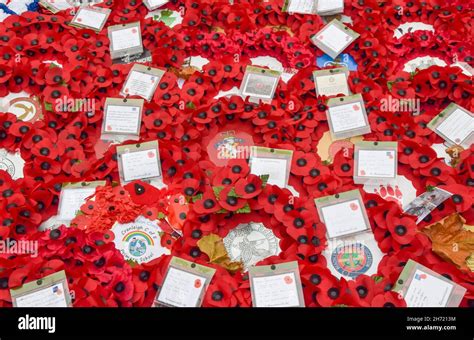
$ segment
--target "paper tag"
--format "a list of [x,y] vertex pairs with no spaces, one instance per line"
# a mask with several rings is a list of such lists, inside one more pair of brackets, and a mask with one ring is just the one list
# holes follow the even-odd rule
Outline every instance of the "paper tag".
[[29,282],[18,288],[10,290],[13,307],[27,307],[31,308],[42,307],[70,307],[72,306],[65,270],[49,275],[41,279]]
[[142,43],[141,29],[140,22],[133,23],[119,25],[108,26],[108,35],[110,42],[110,52],[112,59],[120,58],[126,56],[131,56],[143,53],[144,49]]
[[328,121],[333,138],[334,139],[342,139],[365,134],[370,133],[371,129],[367,116],[363,99],[360,93],[352,96],[333,98],[329,99],[327,104],[328,106],[327,115]]
[[88,28],[93,30],[97,32],[100,32],[106,23],[111,11],[110,9],[93,7],[80,7],[70,24],[70,25],[82,28]]
[[435,188],[432,190],[424,193],[414,199],[414,200],[404,207],[404,212],[408,214],[417,216],[418,218],[416,223],[419,223],[427,216],[438,206],[447,199],[452,196],[452,193],[439,188]]
[[282,10],[291,14],[293,13],[306,14],[315,14],[316,12],[316,4],[314,0],[287,0],[284,5]]
[[102,186],[107,183],[104,181],[96,181],[94,182],[64,183],[60,194],[59,201],[58,213],[57,219],[61,221],[70,221],[75,218],[77,213],[85,202],[87,197],[94,195],[95,191],[98,186]]
[[190,262],[180,258],[173,257],[171,261],[166,275],[160,290],[155,301],[155,306],[194,307],[198,307],[202,304],[202,300],[210,282],[215,272],[215,269]]
[[364,231],[369,230],[370,226],[365,207],[359,189],[354,190],[323,197],[314,200],[321,220],[326,226],[328,238],[331,239],[354,234]]
[[445,139],[449,146],[455,145],[459,145],[466,149],[468,149],[474,142],[474,114],[454,103],[452,103],[433,119],[427,126],[440,136]]
[[272,99],[280,78],[281,72],[251,66],[247,66],[246,72],[243,79],[241,87],[241,94],[245,97],[249,96],[257,99],[270,100]]
[[324,52],[333,58],[335,58],[347,48],[353,41],[357,39],[360,35],[346,26],[336,19],[334,19],[328,24],[320,31],[313,36],[311,40],[314,44]]
[[47,9],[54,14],[58,13],[60,11],[73,8],[75,7],[71,0],[40,0],[39,3],[41,6]]
[[122,184],[123,183],[127,183],[134,180],[146,180],[161,179],[162,176],[158,144],[157,140],[141,144],[122,145],[117,147],[118,156],[120,160],[119,165],[119,171]]
[[398,142],[355,142],[354,161],[354,182],[357,184],[383,184],[394,183],[397,176],[398,156]]
[[344,0],[315,0],[317,1],[317,5],[316,10],[319,15],[332,15],[336,14],[341,13],[344,11]]
[[141,99],[129,99],[107,98],[104,107],[104,115],[101,133],[101,139],[108,141],[121,141],[131,139],[139,139],[141,123],[141,119],[144,101]]
[[422,265],[410,259],[408,261],[399,277],[393,290],[398,293],[405,299],[408,307],[458,307],[462,299],[466,292],[465,288]]
[[288,183],[290,169],[293,151],[289,150],[275,149],[252,146],[251,149],[250,163],[251,173],[258,176],[265,175],[269,175],[267,183],[270,184],[279,186],[281,188],[285,188]]
[[347,96],[350,94],[348,83],[348,77],[349,71],[345,68],[337,68],[328,70],[314,71],[313,76],[315,83],[316,95],[321,96],[334,96],[340,94]]
[[254,266],[249,268],[249,276],[251,288],[253,307],[305,307],[304,302],[301,281],[297,261],[266,266]]
[[148,101],[152,99],[156,89],[161,79],[165,72],[162,70],[155,68],[153,68],[138,64],[135,64],[130,71],[121,91],[121,96],[132,96],[136,95],[141,97]]
[[168,0],[144,0],[144,3],[150,12],[151,11],[157,9],[166,4],[170,1]]

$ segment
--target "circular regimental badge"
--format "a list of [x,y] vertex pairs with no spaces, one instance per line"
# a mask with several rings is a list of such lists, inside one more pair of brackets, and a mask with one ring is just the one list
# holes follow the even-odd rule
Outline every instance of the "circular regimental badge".
[[39,117],[41,112],[41,108],[38,102],[32,98],[24,97],[21,97],[10,100],[8,112],[14,114],[19,120],[32,122],[36,121]]
[[358,242],[339,246],[332,251],[331,258],[331,262],[333,266],[341,275],[353,278],[366,273],[372,265],[373,261],[373,256],[371,250],[364,244]]
[[245,224],[240,224],[232,230],[229,233],[224,239],[224,245],[232,261],[241,261],[246,268],[266,258],[274,255],[278,255],[281,250],[279,246],[279,239],[274,235],[273,231],[267,228],[261,223],[256,223],[253,222]]

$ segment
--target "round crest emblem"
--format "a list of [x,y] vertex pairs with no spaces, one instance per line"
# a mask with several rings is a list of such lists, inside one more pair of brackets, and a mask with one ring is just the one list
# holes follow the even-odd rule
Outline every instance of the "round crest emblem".
[[340,274],[354,278],[367,272],[373,264],[373,256],[371,250],[366,246],[359,242],[355,243],[338,246],[332,253],[331,258],[332,265]]
[[169,250],[161,246],[160,240],[162,231],[156,223],[143,217],[139,217],[133,222],[124,224],[116,223],[112,229],[114,236],[114,241],[116,248],[120,250],[125,259],[134,261],[138,263],[145,263],[157,258],[163,254],[168,254]]
[[8,158],[6,154],[1,154],[0,152],[0,170],[6,171],[12,178],[14,178],[15,172],[15,166],[13,162]]
[[267,228],[261,223],[256,223],[253,222],[245,224],[240,224],[232,230],[229,233],[224,239],[224,245],[232,261],[242,261],[245,268],[246,268],[270,256],[277,255],[281,251],[279,245],[279,239],[274,235],[273,231]]
[[18,119],[24,121],[34,121],[38,119],[41,112],[41,108],[37,101],[31,98],[25,97],[20,97],[14,99],[10,101],[10,105],[8,111],[9,112],[17,116]]

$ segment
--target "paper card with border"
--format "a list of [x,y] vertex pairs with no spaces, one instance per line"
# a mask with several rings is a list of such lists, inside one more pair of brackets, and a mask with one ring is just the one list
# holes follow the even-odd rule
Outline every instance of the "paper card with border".
[[80,7],[73,19],[71,21],[70,25],[75,27],[82,28],[91,29],[99,33],[104,27],[111,12],[111,10],[106,8],[92,7]]
[[410,259],[409,259],[399,277],[393,289],[395,292],[399,293],[400,297],[405,299],[408,307],[458,307],[467,290],[463,287],[430,269]]
[[366,134],[371,132],[371,128],[368,119],[363,98],[361,94],[355,94],[355,95],[343,97],[330,98],[327,103],[328,108],[326,112],[329,125],[333,140],[343,139]]
[[140,135],[141,122],[144,100],[142,99],[116,98],[107,98],[104,107],[104,112],[101,133],[101,140],[122,142],[126,140],[138,140]]
[[428,127],[445,140],[448,146],[459,145],[466,149],[468,149],[474,142],[474,114],[466,109],[454,103],[451,103],[439,114],[429,122]]
[[348,236],[370,230],[370,224],[362,197],[359,190],[353,190],[340,193],[315,199],[315,203],[317,208],[320,219],[326,226],[328,239],[331,239]]
[[27,282],[20,287],[10,290],[13,307],[30,307],[34,308],[39,307],[72,307],[71,295],[68,286],[67,278],[64,270],[63,270],[34,281]]
[[331,57],[335,58],[345,50],[351,43],[357,39],[360,35],[336,19],[334,19],[329,23],[321,30],[314,35],[311,39],[314,44],[320,49]]
[[251,173],[258,176],[265,175],[269,175],[267,184],[277,185],[281,188],[285,188],[288,184],[289,177],[292,159],[293,151],[289,150],[268,148],[253,146],[251,148],[249,161]]
[[76,217],[77,213],[85,202],[87,198],[95,193],[97,187],[106,185],[106,181],[94,181],[92,182],[64,183],[62,185],[61,194],[60,192],[59,201],[57,219],[61,221],[70,221]]
[[150,141],[144,143],[121,145],[117,146],[118,163],[120,179],[121,184],[123,185],[135,180],[141,180],[149,182],[162,179],[162,174],[158,141]]
[[161,79],[165,73],[163,70],[156,68],[139,64],[134,64],[127,77],[121,90],[120,94],[125,97],[130,96],[138,96],[150,102],[152,98]]
[[75,5],[74,5],[72,0],[39,0],[39,5],[48,10],[52,13],[55,14],[59,12],[67,9],[71,9],[75,8]]
[[201,265],[173,256],[171,260],[166,274],[160,289],[155,299],[154,306],[157,307],[200,307],[211,280],[215,273],[215,269],[213,268]]
[[111,58],[115,60],[121,58],[125,56],[132,56],[140,54],[144,52],[142,41],[141,28],[140,22],[132,22],[134,23],[122,24],[116,25],[108,27],[108,36],[110,43],[110,50]]
[[344,9],[344,0],[316,0],[317,4],[316,7],[316,11],[318,15],[325,16],[333,15],[341,13],[343,13]]
[[315,0],[286,0],[283,6],[282,11],[283,12],[287,12],[290,14],[295,14],[293,13],[302,14],[316,14],[316,4]]
[[249,276],[251,291],[253,307],[268,307],[272,308],[279,307],[305,307],[301,280],[297,261],[263,266],[251,266],[249,269]]
[[442,189],[436,187],[430,190],[429,190],[417,197],[407,205],[403,207],[405,213],[412,215],[418,216],[416,223],[418,224],[427,216],[438,206],[447,199],[452,196],[452,193]]
[[243,97],[250,97],[250,99],[257,100],[261,99],[262,100],[268,102],[272,100],[280,78],[281,74],[280,72],[263,68],[252,66],[247,66],[246,70],[241,86],[240,90]]
[[149,11],[153,11],[159,8],[168,3],[169,3],[169,0],[144,0],[143,2]]
[[355,142],[354,155],[354,183],[359,184],[367,184],[371,185],[384,184],[391,184],[396,182],[398,166],[398,142],[365,141]]
[[350,96],[350,90],[348,84],[349,70],[344,67],[337,68],[322,70],[318,70],[313,72],[313,76],[315,85],[316,95],[319,96],[333,96],[341,94],[345,96]]

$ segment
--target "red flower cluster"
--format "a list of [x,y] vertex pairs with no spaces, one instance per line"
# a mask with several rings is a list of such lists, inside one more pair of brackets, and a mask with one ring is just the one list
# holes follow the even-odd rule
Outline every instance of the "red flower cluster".
[[[11,16],[0,24],[0,97],[23,91],[41,98],[43,118],[35,122],[23,122],[10,113],[0,113],[0,148],[19,152],[25,161],[24,178],[15,181],[4,171],[0,171],[0,239],[38,241],[38,256],[1,254],[0,304],[7,306],[11,303],[9,289],[64,268],[71,290],[75,292],[74,306],[150,306],[164,278],[170,256],[163,256],[143,265],[129,265],[111,241],[110,229],[115,222],[128,223],[141,215],[160,222],[165,232],[161,242],[173,254],[217,269],[203,302],[206,307],[251,307],[250,287],[247,273],[231,273],[212,263],[198,247],[198,240],[211,233],[225,237],[238,223],[261,222],[280,239],[281,253],[258,263],[269,264],[298,260],[306,306],[402,307],[406,305],[391,289],[408,259],[413,259],[464,286],[468,290],[461,305],[466,306],[474,301],[473,273],[460,270],[436,256],[431,250],[431,241],[418,230],[456,211],[473,224],[473,148],[462,151],[455,167],[448,166],[430,146],[443,141],[426,124],[452,101],[473,112],[473,81],[456,67],[433,66],[413,73],[403,71],[405,62],[426,54],[451,64],[452,59],[472,63],[472,44],[465,40],[472,30],[472,19],[463,1],[412,1],[410,7],[403,1],[346,1],[345,13],[353,19],[351,27],[362,35],[347,51],[355,58],[359,69],[348,76],[351,92],[362,93],[372,131],[364,140],[398,141],[399,173],[410,179],[420,195],[428,186],[438,186],[454,194],[416,226],[414,217],[403,213],[398,205],[364,190],[353,182],[353,149],[338,151],[329,165],[316,152],[321,137],[329,129],[326,117],[326,97],[316,97],[312,75],[315,59],[323,54],[308,39],[325,25],[319,16],[293,15],[282,12],[283,1],[264,2],[251,0],[229,1],[200,0],[172,1],[165,7],[183,12],[183,22],[173,28],[145,16],[149,13],[141,1],[114,0],[97,5],[113,10],[106,26],[137,21],[141,23],[144,48],[153,55],[149,66],[166,68],[152,101],[144,105],[140,141],[159,140],[164,181],[168,188],[161,191],[137,180],[124,187],[115,186],[119,178],[115,145],[104,150],[100,135],[105,98],[118,96],[132,64],[112,64],[106,28],[99,33],[70,26],[71,15],[67,10],[54,15],[44,12]],[[353,280],[338,280],[331,274],[321,253],[326,248],[326,232],[312,199],[354,189],[361,189],[376,242],[385,254],[374,277],[360,276]],[[297,198],[288,190],[264,183],[260,177],[251,174],[247,160],[232,160],[225,166],[216,166],[209,157],[207,144],[218,132],[233,130],[250,131],[255,145],[294,150],[289,183],[300,193]],[[215,98],[220,92],[239,87],[251,58],[264,55],[276,57],[284,66],[299,70],[287,83],[280,82],[272,102],[256,104],[238,96]],[[107,180],[83,206],[70,227],[38,232],[40,224],[57,213],[61,182]],[[379,102],[387,98],[420,100],[420,114],[384,111]],[[178,86],[178,77],[186,57],[199,55],[211,60],[202,70],[193,72]],[[433,25],[434,31],[414,31],[397,38],[393,33],[403,23],[420,21]],[[92,107],[83,106],[65,107],[64,98],[95,103]],[[186,203],[186,209],[175,208],[181,197]],[[176,228],[183,234],[180,238],[171,237]]]

